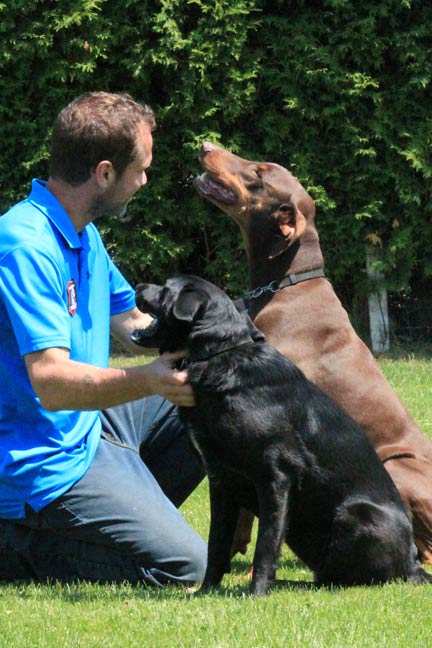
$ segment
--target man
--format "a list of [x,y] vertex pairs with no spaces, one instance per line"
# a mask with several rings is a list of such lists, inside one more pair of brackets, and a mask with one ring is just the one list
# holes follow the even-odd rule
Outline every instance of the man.
[[62,110],[53,128],[49,182],[34,180],[29,197],[0,217],[0,579],[23,578],[69,580],[77,578],[101,581],[164,584],[169,582],[192,583],[203,579],[206,560],[206,544],[187,524],[177,509],[201,480],[204,473],[177,418],[174,406],[194,406],[193,394],[185,372],[172,369],[179,354],[167,354],[146,365],[123,369],[108,368],[110,332],[136,351],[129,339],[132,329],[148,326],[150,317],[136,310],[134,292],[108,256],[92,220],[102,215],[123,216],[131,198],[147,181],[146,172],[152,160],[152,131],[156,125],[151,109],[135,102],[129,95],[99,92],[83,94]]

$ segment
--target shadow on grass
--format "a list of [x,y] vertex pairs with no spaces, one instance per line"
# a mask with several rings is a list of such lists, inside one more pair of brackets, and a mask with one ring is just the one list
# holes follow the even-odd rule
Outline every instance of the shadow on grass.
[[[196,591],[190,595],[194,598],[201,598],[210,596],[220,598],[243,598],[251,596],[250,591],[250,580],[239,583],[223,584],[218,587],[212,588],[204,592]],[[302,591],[306,592],[320,589],[311,581],[281,579],[277,579],[271,587],[268,594],[277,591]]]
[[[69,584],[55,583],[34,583],[23,581],[17,581],[13,583],[0,583],[0,592],[3,596],[12,597],[15,601],[56,602],[64,605],[99,604],[111,604],[128,606],[132,601],[139,601],[190,602],[208,597],[215,598],[227,598],[242,599],[250,596],[250,579],[245,575],[241,579],[230,576],[232,582],[224,582],[218,587],[213,588],[205,592],[200,592],[199,586],[189,588],[170,585],[160,589],[142,584],[137,585],[123,584],[97,584],[84,581]],[[283,589],[290,590],[302,590],[306,591],[314,589],[313,583],[304,581],[277,580],[269,592]]]
[[[302,569],[306,569],[305,564],[298,558],[292,554],[285,556],[283,554],[279,560],[279,569],[294,570]],[[252,559],[248,560],[248,557],[234,557],[231,562],[231,573],[235,574],[243,572],[248,571],[252,568]]]
[[29,581],[0,582],[0,596],[12,596],[18,600],[47,601],[58,601],[72,605],[85,602],[93,603],[97,602],[104,603],[122,603],[126,605],[133,600],[142,600],[146,601],[157,600],[188,600],[190,596],[187,587],[171,585],[159,588],[142,583],[135,585],[128,583],[96,583],[83,580],[69,583],[51,582],[37,583]]
[[[232,560],[231,573],[226,576],[220,586],[203,593],[199,593],[199,586],[191,588],[180,586],[171,585],[161,588],[152,587],[144,583],[133,585],[129,583],[94,583],[82,580],[68,583],[62,583],[57,581],[40,583],[19,580],[12,582],[0,581],[0,594],[23,600],[58,601],[72,605],[85,602],[103,602],[127,604],[132,600],[158,601],[156,600],[173,601],[198,599],[204,596],[212,596],[220,598],[241,598],[248,597],[251,580],[251,563],[245,558]],[[317,588],[312,581],[285,579],[277,579],[273,585],[270,591],[285,589],[309,591]],[[295,570],[303,567],[303,563],[294,557],[281,558],[281,566],[288,570]]]
[[[219,597],[228,597],[239,598],[250,595],[249,591],[252,575],[252,561],[245,557],[240,556],[232,559],[230,573],[225,577],[220,586],[203,593],[196,592],[194,595],[203,596],[211,595]],[[299,590],[308,591],[318,589],[311,577],[309,580],[285,578],[277,578],[270,591],[280,590],[284,589],[289,590]],[[280,557],[279,566],[279,570],[283,570],[289,572],[303,571],[306,569],[303,562],[293,555],[289,555]]]

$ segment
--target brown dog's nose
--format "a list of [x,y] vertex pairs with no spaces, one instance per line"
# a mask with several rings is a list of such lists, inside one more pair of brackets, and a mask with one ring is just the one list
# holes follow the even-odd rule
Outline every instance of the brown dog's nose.
[[202,147],[202,153],[204,154],[209,153],[215,149],[215,145],[210,142],[206,141],[207,142],[203,142]]

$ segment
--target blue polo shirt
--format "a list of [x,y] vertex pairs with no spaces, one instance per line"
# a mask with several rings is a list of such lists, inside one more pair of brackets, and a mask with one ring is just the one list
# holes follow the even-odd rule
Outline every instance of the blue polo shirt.
[[63,207],[47,189],[43,181],[33,180],[31,194],[0,218],[0,518],[24,518],[26,502],[37,512],[67,490],[82,477],[93,459],[101,433],[101,423],[98,411],[70,411],[48,412],[42,406],[30,383],[23,358],[27,354],[47,348],[60,347],[70,350],[71,359],[102,367],[108,366],[110,316],[129,310],[135,305],[134,291],[111,261],[93,224],[89,224],[78,235]]

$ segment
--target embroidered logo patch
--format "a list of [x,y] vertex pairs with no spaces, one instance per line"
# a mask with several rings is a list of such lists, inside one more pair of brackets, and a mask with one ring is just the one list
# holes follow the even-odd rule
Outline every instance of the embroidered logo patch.
[[77,301],[77,293],[75,280],[71,279],[67,284],[68,308],[69,313],[73,316],[76,313],[78,304]]

